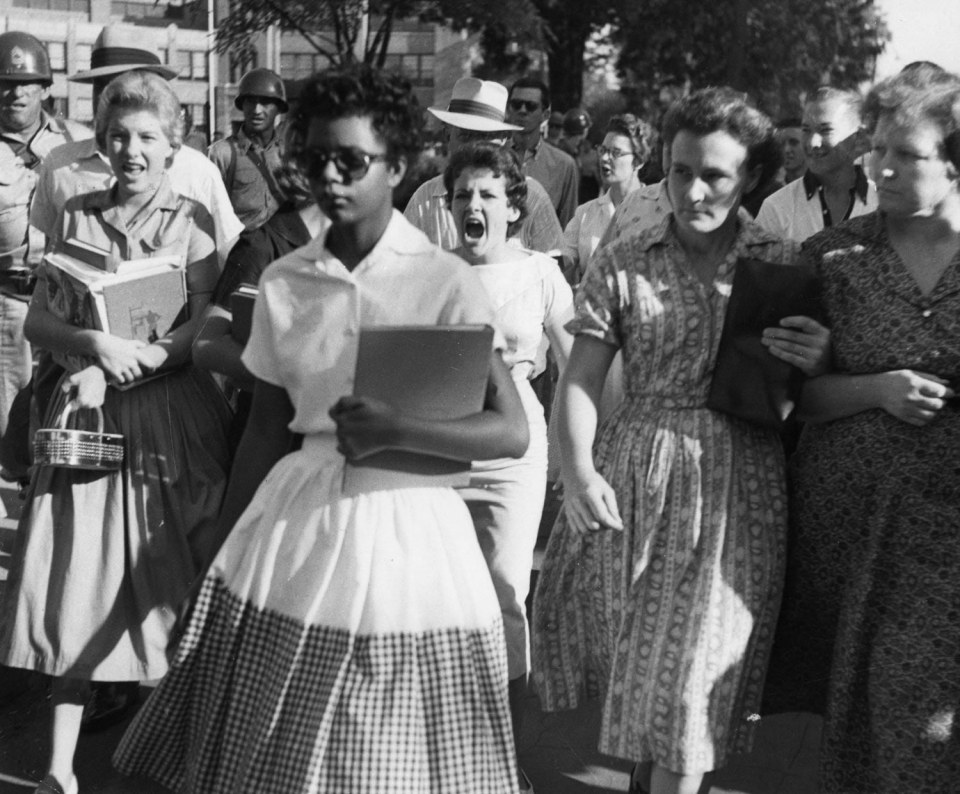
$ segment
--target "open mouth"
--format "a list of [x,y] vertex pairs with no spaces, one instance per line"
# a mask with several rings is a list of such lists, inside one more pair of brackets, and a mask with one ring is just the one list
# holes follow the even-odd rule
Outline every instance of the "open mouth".
[[476,241],[482,239],[485,233],[485,227],[482,221],[477,218],[469,218],[464,221],[464,236],[467,241]]
[[136,176],[142,173],[146,169],[141,165],[133,163],[124,163],[122,167],[123,172],[132,176]]

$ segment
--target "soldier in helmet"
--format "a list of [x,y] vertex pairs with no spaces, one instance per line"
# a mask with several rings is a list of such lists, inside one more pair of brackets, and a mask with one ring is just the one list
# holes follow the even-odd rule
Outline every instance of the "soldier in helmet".
[[16,394],[30,379],[32,363],[30,347],[23,335],[23,324],[32,290],[32,271],[43,253],[43,238],[31,239],[28,217],[30,204],[36,183],[36,168],[52,149],[70,140],[92,138],[92,132],[81,125],[51,117],[41,107],[47,97],[53,80],[47,51],[41,41],[28,33],[11,31],[0,35],[0,435],[6,429],[10,407]]
[[247,230],[260,228],[287,199],[275,178],[282,161],[282,138],[277,129],[277,117],[288,110],[284,85],[280,77],[270,69],[258,68],[246,73],[240,80],[235,105],[243,113],[244,119],[237,134],[215,143],[209,149],[209,157],[219,168],[237,214]]

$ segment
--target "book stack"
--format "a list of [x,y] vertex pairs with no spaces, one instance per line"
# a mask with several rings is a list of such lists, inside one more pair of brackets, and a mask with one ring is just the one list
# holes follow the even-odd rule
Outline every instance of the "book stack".
[[230,296],[231,324],[231,334],[236,341],[245,345],[249,339],[251,331],[254,304],[259,291],[256,287],[243,284],[234,291]]
[[187,292],[183,257],[172,255],[133,260],[119,260],[108,252],[77,240],[67,240],[58,251],[45,255],[45,261],[55,268],[74,293],[87,303],[86,308],[95,328],[122,338],[152,343],[165,336],[185,315],[187,304]]

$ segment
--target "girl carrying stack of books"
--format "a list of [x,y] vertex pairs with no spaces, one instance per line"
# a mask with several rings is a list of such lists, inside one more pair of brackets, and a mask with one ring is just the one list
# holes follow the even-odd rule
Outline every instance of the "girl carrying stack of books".
[[[50,772],[36,790],[45,794],[72,794],[79,788],[72,766],[83,707],[91,681],[138,681],[162,678],[168,667],[168,645],[178,609],[210,548],[225,487],[229,462],[226,435],[230,413],[211,376],[188,365],[196,323],[216,282],[218,268],[211,217],[201,205],[172,191],[165,172],[181,140],[180,102],[164,79],[151,73],[133,72],[118,77],[104,91],[96,113],[96,137],[117,178],[109,189],[75,197],[64,206],[61,237],[106,250],[113,259],[136,260],[171,254],[181,257],[186,271],[187,305],[174,329],[151,341],[127,339],[97,330],[90,306],[57,268],[42,265],[24,330],[32,343],[50,351],[66,372],[44,422],[50,428],[66,408],[102,409],[106,431],[125,436],[125,457],[121,470],[104,472],[42,466],[35,471],[21,519],[0,631],[0,661],[6,665],[37,670],[54,676]],[[151,297],[145,297],[142,309],[149,312]]]

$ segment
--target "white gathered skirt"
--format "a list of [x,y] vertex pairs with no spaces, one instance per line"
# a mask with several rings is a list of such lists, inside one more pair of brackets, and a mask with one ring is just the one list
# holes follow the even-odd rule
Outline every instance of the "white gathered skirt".
[[343,462],[331,435],[308,436],[302,449],[281,459],[266,478],[209,570],[172,668],[140,712],[117,751],[115,762],[122,772],[149,776],[177,791],[270,794],[274,792],[510,792],[516,788],[516,770],[507,694],[507,667],[498,602],[465,505],[451,488],[422,488],[372,492],[349,498],[340,496]]

